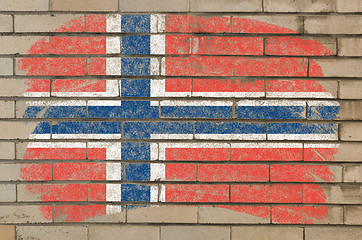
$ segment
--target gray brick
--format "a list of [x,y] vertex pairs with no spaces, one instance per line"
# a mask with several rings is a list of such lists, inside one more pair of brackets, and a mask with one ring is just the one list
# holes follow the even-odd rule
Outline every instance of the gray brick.
[[112,240],[120,240],[118,239],[127,240],[140,239],[155,240],[159,240],[159,227],[149,226],[110,226],[103,225],[99,226],[89,226],[89,240],[105,240],[103,239]]
[[[3,97],[21,97],[28,96],[26,92],[33,84],[34,86],[34,81],[39,81],[39,83],[35,82],[38,86],[42,85],[46,85],[43,87],[48,87],[50,90],[50,81],[46,82],[45,82],[41,80],[19,79],[0,79],[0,87],[1,85],[0,92],[0,96]],[[51,96],[49,92],[48,95],[43,95],[44,97],[49,96]]]
[[332,227],[306,227],[305,232],[305,240],[339,240],[343,239],[354,240],[358,240],[362,239],[362,228],[358,227],[354,228],[350,227],[334,226]]
[[197,223],[197,207],[193,207],[189,206],[186,207],[182,206],[155,206],[151,207],[144,207],[133,209],[127,210],[127,222],[131,223]]
[[190,6],[190,10],[194,12],[261,12],[262,10],[262,1],[260,0],[232,0],[234,1],[226,0],[191,0]]
[[362,141],[362,123],[355,123],[351,122],[353,123],[348,123],[340,124],[340,139],[343,141]]
[[87,226],[18,226],[17,229],[17,233],[18,239],[27,239],[48,240],[50,239],[55,240],[62,240],[66,239],[87,240]]
[[142,0],[119,0],[119,5],[120,11],[127,12],[159,12],[157,11],[164,12],[184,12],[189,11],[189,0],[146,0],[148,1]]
[[[34,122],[26,122],[28,123],[22,122],[16,122],[2,121],[4,122],[0,122],[0,125],[1,139],[27,139],[31,136],[30,135],[34,130],[38,123]],[[49,138],[49,136],[46,137]]]
[[0,3],[0,9],[3,11],[48,11],[49,9],[49,0],[29,0],[23,1],[25,0],[1,0]]
[[0,32],[12,32],[13,30],[13,17],[10,15],[0,15]]
[[335,3],[334,0],[297,0],[299,1],[293,0],[264,0],[264,8],[265,12],[333,12]]
[[16,185],[14,184],[0,184],[0,202],[15,202],[16,200]]
[[43,212],[41,211],[40,206],[33,205],[29,206],[21,205],[3,205],[1,206],[0,207],[0,215],[1,223],[48,223],[52,221],[53,220],[49,219],[44,218]]
[[341,80],[340,83],[339,97],[342,99],[362,99],[362,81],[358,80]]
[[362,204],[362,186],[354,185],[339,185],[341,186],[333,185],[320,185],[321,189],[323,189],[324,193],[326,197],[325,203],[342,204]]
[[101,0],[103,1],[95,0],[79,0],[75,1],[71,0],[50,0],[50,7],[51,11],[117,11],[118,9],[118,0]]
[[338,39],[338,55],[343,56],[362,56],[362,38],[342,38]]
[[362,30],[361,26],[362,16],[358,16],[350,15],[352,16],[340,15],[335,15],[331,16],[306,16],[305,18],[304,25],[305,33],[316,34],[361,34]]
[[0,75],[13,75],[13,59],[9,58],[0,58]]
[[6,164],[0,164],[0,181],[16,181],[21,180],[20,173],[20,165],[16,164],[10,164],[4,163]]
[[258,239],[259,240],[303,240],[303,228],[299,227],[269,226],[241,226],[239,227],[232,227],[231,232],[232,230],[232,240],[237,240],[241,239],[246,240],[254,240]]
[[345,209],[345,224],[354,225],[362,225],[362,206],[346,206]]
[[208,239],[217,240],[223,240],[230,239],[230,227],[208,226],[161,226],[161,240],[185,240],[183,239],[192,240]]
[[352,12],[350,13],[362,12],[362,1],[358,0],[336,0],[336,7],[338,12]]
[[6,160],[10,160],[15,159],[15,144],[10,142],[0,142],[0,159]]
[[[51,32],[63,26],[67,23],[74,19],[81,18],[80,22],[84,23],[84,19],[83,15],[71,14],[60,15],[54,14],[56,15],[15,15],[15,32]],[[83,27],[81,31],[84,31]]]
[[49,43],[49,37],[29,36],[0,36],[0,54],[27,54],[32,45],[39,41],[45,38],[45,42]]
[[344,167],[344,182],[362,182],[362,165],[348,165]]
[[334,157],[333,161],[353,162],[358,162],[362,161],[362,144],[358,143],[340,143],[339,146],[337,154],[334,155]]
[[[362,59],[337,59],[333,60],[329,59],[313,59],[321,68],[323,72],[323,76],[326,77],[362,77],[362,68],[360,67],[362,64]],[[312,75],[313,77],[313,73],[309,73]]]
[[338,115],[338,119],[345,120],[362,120],[362,110],[361,112],[362,106],[362,101],[342,101],[344,102],[340,102],[340,111]]
[[0,118],[14,118],[15,115],[14,110],[15,102],[13,101],[0,101]]

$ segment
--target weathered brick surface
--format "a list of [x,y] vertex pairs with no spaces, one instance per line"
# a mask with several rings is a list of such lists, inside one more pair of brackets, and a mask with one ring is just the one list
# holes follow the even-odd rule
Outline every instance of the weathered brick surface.
[[191,0],[190,3],[190,10],[194,12],[258,12],[262,11],[262,1],[258,0],[252,0],[248,1],[242,0],[232,1],[224,0],[220,1],[214,0],[210,1],[204,0]]
[[338,46],[339,48],[338,55],[343,56],[362,56],[362,39],[360,38],[341,38],[339,39],[338,40]]
[[[331,186],[327,185],[321,185],[321,187],[326,195],[325,203],[342,204],[361,204],[362,202],[362,187],[358,185],[335,185]],[[303,192],[306,193],[312,189],[313,189],[313,185],[307,185],[303,188]],[[303,200],[307,203],[308,202],[312,201],[310,197],[305,196]]]
[[94,0],[80,0],[75,2],[70,0],[50,0],[50,10],[55,11],[110,11],[110,12],[119,10],[118,9],[118,0],[106,0],[102,1]]
[[265,0],[264,3],[264,10],[267,12],[333,12],[335,3],[334,0],[304,0],[300,1],[288,0]]
[[13,17],[10,15],[0,15],[0,31],[3,32],[12,32],[13,30]]
[[81,15],[64,14],[60,15],[56,14],[54,15],[14,15],[14,32],[51,32],[59,28],[72,20],[77,19],[75,26],[71,31],[78,32],[84,32],[84,18],[78,19],[83,16]]
[[348,123],[344,124],[341,124],[341,140],[346,141],[361,141],[362,139],[362,124],[360,123]]
[[1,237],[2,240],[14,240],[15,238],[15,226],[11,225],[0,225],[0,229]]
[[10,142],[0,142],[0,158],[4,160],[10,160],[15,158],[15,144]]
[[358,165],[346,165],[348,166],[344,166],[344,182],[362,182],[362,166]]
[[90,226],[88,235],[90,240],[101,240],[105,238],[111,240],[116,240],[121,238],[126,240],[137,239],[142,239],[159,240],[159,227],[151,226],[134,226],[136,225],[130,226],[106,226]]
[[317,228],[311,227],[307,227],[305,230],[305,239],[308,240],[335,240],[344,239],[357,240],[361,238],[362,236],[362,232],[361,228],[357,227],[350,228],[344,227],[346,228],[340,227],[321,227]]
[[362,5],[361,1],[357,0],[336,0],[336,7],[338,12],[348,12],[352,13],[357,12],[362,12]]
[[[43,37],[31,36],[1,36],[0,39],[0,54],[27,54],[34,43],[42,39],[43,39]],[[46,42],[49,42],[48,37],[44,37]]]
[[360,25],[362,18],[361,16],[356,16],[352,15],[348,16],[337,15],[333,16],[309,16],[305,17],[304,26],[305,33],[316,34],[361,34],[362,32]]
[[14,184],[0,184],[0,202],[15,202],[16,200],[16,185]]
[[[31,84],[32,80],[28,79],[17,79],[5,78],[1,78],[0,81],[1,88],[0,89],[0,96],[3,97],[22,97],[27,96],[26,93],[29,87],[29,84]],[[37,80],[39,84],[37,86],[41,86],[45,89],[50,89],[50,80],[45,80],[39,79],[41,80]],[[50,97],[50,93],[49,91],[49,95]]]
[[15,116],[14,113],[15,102],[13,101],[0,101],[0,118],[13,118]]
[[345,209],[345,224],[354,225],[360,225],[362,224],[362,220],[361,216],[362,212],[362,207],[360,206],[346,206]]
[[161,226],[161,240],[173,239],[177,240],[186,239],[194,240],[203,239],[230,239],[230,229],[229,227],[207,226]]
[[[0,208],[0,214],[1,222],[5,224],[12,223],[16,224],[27,223],[50,223],[51,221],[51,215],[49,220],[49,218],[45,218],[38,205],[1,205]],[[43,206],[44,210],[44,207],[49,208],[49,206]]]
[[144,223],[146,222],[151,223],[197,223],[197,214],[198,210],[197,207],[170,206],[163,206],[159,207],[154,205],[153,207],[149,207],[145,208],[143,207],[134,209],[127,212],[127,223]]
[[287,240],[291,239],[296,240],[303,240],[303,228],[299,227],[273,227],[251,226],[244,226],[242,227],[231,227],[232,236],[231,240],[236,240],[240,239],[251,240],[257,239],[264,240]]
[[339,96],[343,99],[362,99],[362,83],[361,81],[357,81],[343,80],[344,81],[340,81]]
[[83,226],[41,226],[43,227],[35,226],[22,226],[17,228],[17,235],[18,239],[37,239],[42,240],[50,239],[59,240],[68,239],[72,239],[87,240],[87,227]]
[[[360,59],[338,59],[334,60],[320,59],[314,59],[314,60],[320,67],[323,72],[323,76],[326,77],[362,77],[362,69],[358,67],[362,64],[362,60]],[[309,75],[312,76],[318,76],[319,74],[317,73],[312,69],[309,70]]]
[[1,139],[28,139],[30,135],[34,130],[37,124],[36,122],[30,122],[26,124],[23,122],[13,122],[7,121],[9,122],[2,121],[0,124],[0,131],[2,132],[1,137]]
[[0,58],[0,75],[12,75],[13,73],[13,60],[10,58]]
[[341,109],[339,115],[338,114],[338,119],[347,120],[362,120],[362,114],[360,110],[362,107],[362,102],[354,101],[343,101],[345,102],[340,102]]
[[120,11],[127,12],[181,12],[185,12],[189,10],[189,1],[187,0],[153,0],[149,1],[145,4],[144,0],[119,0],[119,7]]
[[0,3],[0,9],[3,11],[48,11],[49,9],[49,0],[31,0],[27,1],[17,0],[2,0]]

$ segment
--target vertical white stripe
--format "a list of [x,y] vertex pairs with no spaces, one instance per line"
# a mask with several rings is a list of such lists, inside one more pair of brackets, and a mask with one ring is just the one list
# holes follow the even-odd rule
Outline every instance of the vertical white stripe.
[[161,187],[160,192],[159,201],[161,202],[165,202],[165,185],[160,185],[160,189]]
[[158,186],[151,186],[150,189],[150,202],[158,202]]
[[158,29],[157,28],[158,32],[158,33],[162,33],[165,32],[165,14],[158,14],[157,17],[158,21],[157,25]]
[[108,215],[117,213],[122,212],[122,206],[116,205],[118,206],[112,205],[106,205],[106,214]]
[[158,15],[156,14],[152,14],[150,17],[150,32],[153,33],[157,33],[158,31]]
[[106,80],[106,96],[111,96],[109,97],[114,96],[114,97],[116,96],[120,96],[118,86],[118,80]]
[[165,73],[165,58],[162,58],[161,61],[161,71],[160,75],[163,75],[164,77]]
[[106,37],[106,53],[109,54],[113,54],[120,53],[120,37]]
[[89,148],[106,148],[106,160],[121,160],[121,143],[94,142],[89,142],[87,146]]
[[122,167],[122,163],[106,163],[106,180],[122,180],[122,171],[123,171]]
[[150,146],[150,152],[151,150],[150,156],[150,160],[158,160],[158,144],[156,143],[151,143]]
[[150,75],[159,75],[159,60],[156,58],[151,58],[150,61]]
[[114,58],[106,58],[106,74],[109,75],[121,75],[121,58],[117,57],[112,57]]
[[106,31],[109,32],[122,32],[121,23],[121,18],[122,18],[120,14],[111,14],[107,15],[106,27]]
[[150,181],[161,181],[165,180],[165,164],[153,163],[155,164],[151,164],[151,165]]
[[113,184],[107,183],[106,186],[106,201],[121,201],[122,199],[122,191],[121,184]]
[[150,44],[151,44],[150,48],[151,50],[151,54],[165,55],[165,35],[151,35],[150,40],[151,40]]

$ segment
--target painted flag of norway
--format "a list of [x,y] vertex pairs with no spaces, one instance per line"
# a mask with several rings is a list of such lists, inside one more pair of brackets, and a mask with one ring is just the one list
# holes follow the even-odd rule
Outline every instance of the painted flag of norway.
[[[296,34],[292,30],[247,18],[229,17],[201,17],[185,15],[89,15],[85,18],[76,19],[59,28],[56,32],[89,32],[80,36],[51,36],[49,42],[42,40],[33,45],[28,53],[48,55],[18,59],[18,68],[31,77],[26,97],[54,97],[40,101],[28,101],[23,118],[44,118],[33,131],[30,139],[51,139],[29,143],[24,158],[31,160],[52,160],[44,163],[23,164],[21,175],[26,181],[48,181],[28,183],[23,190],[39,196],[44,205],[41,209],[47,218],[66,216],[66,221],[83,221],[89,218],[123,211],[126,203],[129,209],[140,203],[179,203],[213,205],[277,223],[318,223],[328,216],[329,208],[325,206],[326,196],[317,182],[333,182],[336,178],[332,170],[319,161],[332,161],[338,149],[337,144],[326,144],[325,141],[337,140],[337,125],[320,120],[333,120],[339,112],[339,104],[328,99],[334,97],[322,83],[306,77],[323,77],[321,68],[306,56],[332,55],[331,51],[316,41],[277,34]],[[55,97],[63,97],[55,101]]]

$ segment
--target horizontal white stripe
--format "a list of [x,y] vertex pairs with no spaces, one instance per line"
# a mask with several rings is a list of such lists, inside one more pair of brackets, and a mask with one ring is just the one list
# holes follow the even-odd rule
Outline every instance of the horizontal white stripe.
[[304,148],[339,148],[340,144],[304,144]]
[[118,100],[114,101],[116,100],[89,100],[88,102],[88,106],[121,106],[122,101]]
[[31,106],[86,106],[86,101],[72,100],[68,100],[64,101],[26,101],[26,105],[27,104]]
[[244,100],[242,101],[238,101],[238,106],[302,106],[306,107],[306,102],[304,101],[300,101],[282,100]]
[[50,139],[50,134],[30,134],[29,139]]
[[122,32],[121,24],[122,20],[122,15],[118,14],[107,14],[106,25],[106,31],[109,32]]
[[303,144],[301,143],[231,143],[231,148],[303,148]]
[[118,80],[106,80],[106,92],[52,92],[51,94],[52,96],[63,97],[115,97],[119,96]]
[[266,134],[195,134],[195,138],[197,139],[214,140],[266,140]]
[[86,143],[76,142],[30,142],[27,147],[30,148],[86,148]]
[[50,92],[25,92],[24,95],[24,97],[50,97]]
[[232,106],[234,102],[230,101],[189,101],[171,100],[166,100],[164,101],[160,101],[160,106]]
[[264,92],[192,92],[192,96],[197,97],[228,97],[226,98],[232,97],[239,98],[243,97],[258,98],[266,96]]
[[119,142],[114,143],[100,142],[90,142],[86,144],[88,148],[106,148],[106,160],[121,160],[121,143]]
[[109,54],[115,54],[120,53],[121,40],[120,37],[106,37],[106,53]]
[[121,184],[115,184],[107,183],[106,186],[106,201],[122,201],[122,191]]
[[328,92],[266,92],[266,97],[275,98],[334,98],[332,94]]
[[122,62],[121,58],[117,57],[112,57],[114,58],[106,58],[106,74],[109,75],[121,75],[121,64]]
[[106,165],[106,180],[122,180],[122,171],[123,171],[122,167],[122,163],[111,163],[107,162]]
[[340,104],[336,101],[307,101],[308,106],[340,106]]
[[122,210],[123,206],[119,205],[121,206],[110,205],[106,205],[106,213],[107,215],[114,214],[121,212],[122,212]]
[[338,140],[338,138],[337,134],[268,134],[268,140]]
[[151,139],[191,139],[193,138],[193,134],[151,134]]
[[52,134],[52,138],[55,139],[121,139],[121,134]]

